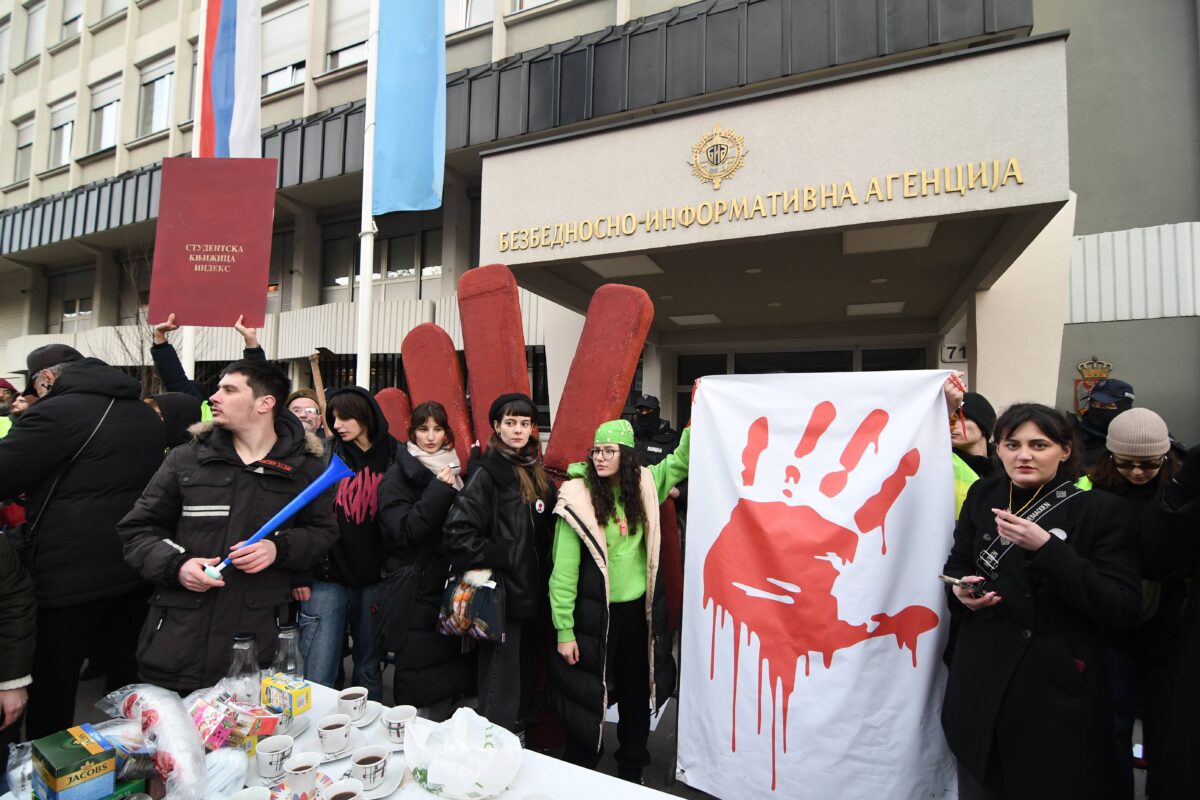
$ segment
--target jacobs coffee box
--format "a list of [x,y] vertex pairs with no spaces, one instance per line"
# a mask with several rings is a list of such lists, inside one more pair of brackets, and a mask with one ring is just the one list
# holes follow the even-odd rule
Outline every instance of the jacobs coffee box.
[[115,788],[116,760],[114,748],[100,736],[76,726],[33,742],[32,749],[33,775],[33,794],[39,800],[99,800],[113,793]]

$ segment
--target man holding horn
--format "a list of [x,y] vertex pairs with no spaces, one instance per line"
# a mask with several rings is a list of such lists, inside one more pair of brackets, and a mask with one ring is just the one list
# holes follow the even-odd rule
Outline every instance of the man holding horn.
[[[274,365],[242,360],[227,366],[211,399],[213,422],[195,425],[195,441],[173,449],[131,512],[118,525],[126,561],[156,586],[138,646],[139,676],[146,681],[184,693],[215,683],[228,669],[233,633],[256,632],[259,658],[266,664],[272,659],[278,623],[286,617],[291,587],[291,572],[317,565],[337,537],[330,488],[271,535],[242,548],[242,542],[324,473],[323,443],[284,408],[289,382]],[[204,569],[219,564],[228,555],[231,565],[215,578]]]

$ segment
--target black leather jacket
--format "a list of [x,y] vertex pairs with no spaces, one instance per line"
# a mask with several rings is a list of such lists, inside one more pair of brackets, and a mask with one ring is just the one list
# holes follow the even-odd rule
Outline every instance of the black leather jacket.
[[547,601],[549,544],[553,528],[553,510],[557,493],[552,487],[548,497],[533,504],[523,502],[514,467],[493,449],[489,449],[454,502],[444,527],[444,549],[457,570],[489,568],[498,573],[504,583],[506,595],[506,615],[513,618],[531,618]]

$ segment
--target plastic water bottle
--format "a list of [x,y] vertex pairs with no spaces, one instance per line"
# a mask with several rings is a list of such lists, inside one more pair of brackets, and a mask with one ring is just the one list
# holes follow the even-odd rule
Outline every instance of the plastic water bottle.
[[298,626],[294,624],[283,624],[278,627],[278,637],[274,659],[269,670],[270,675],[278,674],[293,680],[304,680],[305,671],[303,659],[300,651],[299,634]]
[[256,635],[252,633],[238,633],[233,636],[232,656],[230,666],[226,677],[228,686],[233,695],[231,699],[239,703],[256,706],[260,704],[261,682],[256,643]]

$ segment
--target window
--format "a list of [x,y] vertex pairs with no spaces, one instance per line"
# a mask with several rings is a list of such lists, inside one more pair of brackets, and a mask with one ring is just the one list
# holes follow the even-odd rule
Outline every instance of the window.
[[128,0],[102,0],[101,11],[101,19],[105,19],[122,10],[126,9],[128,4]]
[[2,78],[8,67],[11,27],[10,18],[6,17],[0,22],[0,78]]
[[27,21],[23,60],[27,60],[41,53],[45,36],[45,25],[46,9],[44,0],[26,6]]
[[75,110],[74,98],[56,104],[50,108],[50,126],[49,151],[47,163],[47,169],[52,169],[66,164],[71,160],[72,139]]
[[142,137],[167,128],[169,123],[169,111],[174,62],[170,58],[143,67],[141,71],[137,136]]
[[323,244],[322,285],[329,288],[346,287],[350,286],[350,276],[356,273],[357,267],[357,243],[355,238],[349,237],[344,237],[325,240]]
[[415,277],[415,266],[416,238],[413,234],[386,239],[384,253],[387,279],[410,279]]
[[554,0],[512,0],[512,11],[514,12],[544,5]]
[[25,121],[16,124],[16,154],[13,181],[16,182],[26,180],[30,177],[32,161],[32,154],[34,131],[34,120],[31,118]]
[[79,34],[82,29],[83,7],[83,0],[64,0],[63,7],[63,18],[60,41],[64,41]]
[[92,328],[93,306],[95,275],[95,269],[85,269],[49,276],[47,282],[48,301],[47,306],[47,333],[71,333]]
[[198,78],[198,50],[199,46],[198,41],[192,44],[192,57],[188,101],[188,113],[191,119],[195,119],[199,110],[195,108],[196,102],[196,94]]
[[119,121],[121,81],[119,76],[92,88],[90,130],[88,148],[89,152],[96,152],[116,145]]
[[262,94],[268,94],[303,83],[305,76],[309,20],[309,9],[307,1],[287,5],[270,14],[264,16],[262,24]]
[[446,33],[450,33],[492,21],[494,16],[494,0],[445,0],[445,27]]
[[366,43],[368,32],[369,0],[330,0],[328,11],[327,44],[327,70],[333,70],[367,60]]

